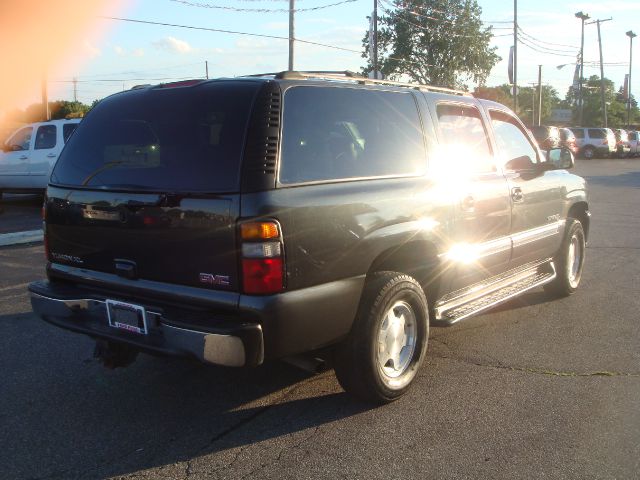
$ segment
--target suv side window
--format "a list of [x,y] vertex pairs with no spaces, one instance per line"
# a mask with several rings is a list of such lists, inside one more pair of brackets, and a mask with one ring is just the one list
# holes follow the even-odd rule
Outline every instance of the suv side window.
[[14,151],[23,150],[29,150],[30,143],[33,129],[32,127],[27,127],[18,131],[10,140],[6,142],[9,147]]
[[455,104],[438,104],[437,112],[440,135],[439,154],[436,159],[436,168],[449,170],[453,168],[475,173],[484,173],[495,172],[496,168],[486,131],[478,109],[474,106]]
[[285,93],[284,104],[282,149],[279,181],[284,184],[365,177],[415,175],[423,173],[426,165],[426,152],[420,118],[415,100],[411,93],[334,87],[313,87],[300,86],[291,88]]
[[575,128],[577,129],[570,129],[578,139],[583,139],[584,137],[584,130],[580,128]]
[[603,129],[588,129],[588,134],[590,138],[601,139],[607,138],[606,137],[606,131]]
[[63,141],[66,143],[69,138],[73,132],[74,132],[78,125],[78,123],[71,123],[67,124],[63,124]]
[[56,125],[43,125],[38,128],[35,140],[35,150],[44,149],[50,149],[56,146]]
[[519,157],[528,157],[533,163],[537,163],[537,150],[530,142],[522,128],[512,116],[503,112],[495,111],[490,111],[490,115],[495,137],[499,152],[503,165],[509,161]]

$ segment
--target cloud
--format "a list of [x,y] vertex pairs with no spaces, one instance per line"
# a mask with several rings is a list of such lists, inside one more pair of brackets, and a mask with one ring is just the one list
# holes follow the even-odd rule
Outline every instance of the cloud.
[[140,57],[144,56],[145,51],[141,48],[137,48],[133,50],[131,54],[135,57]]
[[114,52],[119,56],[125,56],[126,54],[126,53],[125,49],[120,46],[115,46],[114,48]]
[[168,36],[156,41],[152,42],[152,45],[158,49],[167,51],[171,53],[176,53],[183,54],[190,53],[193,49],[188,42],[181,40],[171,36]]
[[84,53],[90,58],[95,58],[101,55],[101,50],[96,47],[89,42],[90,41],[85,40],[82,45]]

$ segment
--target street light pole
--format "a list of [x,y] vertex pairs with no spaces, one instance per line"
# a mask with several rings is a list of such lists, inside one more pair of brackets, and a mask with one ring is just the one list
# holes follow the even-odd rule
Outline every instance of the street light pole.
[[514,35],[513,63],[513,87],[514,107],[514,111],[517,115],[518,111],[517,80],[517,58],[518,36],[517,8],[517,0],[514,0],[514,19],[513,23]]
[[584,29],[585,21],[591,17],[581,11],[575,14],[575,17],[581,19],[581,37],[580,60],[580,65],[578,98],[579,114],[578,121],[578,125],[582,126],[583,118],[583,107],[584,103],[583,96],[583,84],[584,52]]
[[295,0],[289,0],[289,37],[288,41],[289,43],[289,47],[288,70],[293,72],[294,66],[294,16]]
[[586,24],[590,24],[597,23],[598,39],[599,47],[600,65],[600,69],[601,77],[600,82],[601,102],[601,106],[603,114],[604,122],[604,127],[608,129],[608,122],[606,105],[605,96],[604,77],[603,58],[602,48],[601,33],[600,24],[607,21],[611,21],[613,18],[603,19],[605,20],[598,19]]
[[377,18],[377,11],[378,1],[374,0],[373,21],[373,66],[374,78],[378,79],[377,75],[378,69],[378,44],[377,23],[378,19]]
[[630,129],[630,124],[631,102],[631,85],[632,63],[632,46],[633,38],[637,36],[634,32],[630,30],[626,34],[630,39],[630,58],[629,65],[628,84],[627,93],[628,97],[627,102],[627,128]]

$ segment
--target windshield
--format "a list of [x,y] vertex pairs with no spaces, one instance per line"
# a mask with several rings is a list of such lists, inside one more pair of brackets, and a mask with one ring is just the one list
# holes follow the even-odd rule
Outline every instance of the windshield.
[[114,96],[99,103],[72,135],[53,172],[51,182],[58,185],[114,189],[137,189],[158,191],[207,192],[238,191],[240,166],[244,144],[244,137],[254,95],[259,86],[258,82],[214,82],[193,87],[145,89]]

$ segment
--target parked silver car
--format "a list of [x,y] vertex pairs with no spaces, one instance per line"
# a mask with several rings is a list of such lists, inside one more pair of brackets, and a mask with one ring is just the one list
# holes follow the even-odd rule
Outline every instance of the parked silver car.
[[575,134],[580,156],[589,159],[599,156],[609,157],[616,152],[616,139],[613,130],[606,128],[589,128],[575,127],[570,130]]

